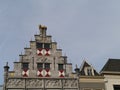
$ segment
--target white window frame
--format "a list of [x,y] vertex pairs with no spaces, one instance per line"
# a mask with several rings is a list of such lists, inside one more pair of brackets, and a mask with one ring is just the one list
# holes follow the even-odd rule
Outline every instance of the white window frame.
[[[94,69],[91,67],[85,67],[84,71],[85,73],[85,75],[90,76],[94,76]],[[91,70],[91,75],[88,75],[88,70]]]

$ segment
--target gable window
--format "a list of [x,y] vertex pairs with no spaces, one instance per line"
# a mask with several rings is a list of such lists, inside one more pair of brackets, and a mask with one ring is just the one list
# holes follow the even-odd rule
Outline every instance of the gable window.
[[58,64],[58,70],[63,70],[63,64]]
[[22,69],[28,69],[29,68],[29,64],[27,63],[22,63]]
[[87,69],[87,74],[88,76],[92,76],[92,69],[90,68]]
[[85,67],[84,71],[85,73],[85,75],[92,76],[94,76],[94,69],[91,67]]
[[50,69],[50,63],[45,63],[44,66],[45,64],[45,69]]
[[39,69],[43,69],[43,63],[37,63],[37,68]]
[[46,49],[50,49],[51,47],[50,48],[50,43],[44,43],[44,48]]
[[36,46],[38,48],[43,48],[43,43],[38,43],[37,41]]
[[41,43],[37,42],[36,45],[37,48],[41,48],[50,49],[51,47],[50,43]]

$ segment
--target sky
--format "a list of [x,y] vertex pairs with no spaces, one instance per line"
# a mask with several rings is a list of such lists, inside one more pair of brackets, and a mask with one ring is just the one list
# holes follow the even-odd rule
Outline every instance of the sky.
[[0,84],[3,84],[3,68],[7,61],[8,62],[10,67],[10,70],[13,70],[13,62],[15,61],[19,61],[19,54],[24,53],[24,47],[29,47],[29,42],[30,40],[34,40],[34,36],[35,34],[39,34],[39,30],[38,26],[41,24],[47,26],[47,33],[48,35],[52,35],[52,40],[57,42],[58,46],[58,48],[63,50],[63,55],[67,55],[68,57],[68,62],[72,63],[74,68],[76,64],[80,67],[83,60],[85,60],[90,64],[99,72],[102,68],[109,58],[113,58],[120,59],[120,4],[119,6],[120,0],[0,0],[0,61],[1,59],[0,66]]

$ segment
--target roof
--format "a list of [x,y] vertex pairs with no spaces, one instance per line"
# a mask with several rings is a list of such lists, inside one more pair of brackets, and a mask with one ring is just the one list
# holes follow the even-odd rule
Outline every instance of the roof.
[[89,64],[88,63],[87,61],[83,61],[83,63],[80,69],[80,75],[85,75],[85,70],[84,72],[85,67],[92,67],[94,71],[94,75],[97,76],[100,74]]
[[120,59],[108,59],[108,60],[104,66],[101,71],[102,73],[107,71],[108,72],[120,72]]

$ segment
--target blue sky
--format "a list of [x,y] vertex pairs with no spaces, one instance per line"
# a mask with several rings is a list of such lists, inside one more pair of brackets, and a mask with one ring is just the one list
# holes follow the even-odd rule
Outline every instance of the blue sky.
[[0,61],[1,59],[0,68],[0,84],[4,83],[3,82],[3,67],[8,60],[10,66],[10,70],[13,70],[13,62],[19,60],[19,55],[21,52],[24,53],[24,47],[29,47],[29,42],[31,39],[34,40],[34,34],[38,34],[39,32],[38,25],[41,24],[46,25],[48,28],[47,33],[52,36],[53,41],[59,42],[58,43],[58,48],[64,49],[63,50],[63,55],[67,55],[68,57],[69,62],[73,63],[73,68],[77,63],[79,67],[84,59],[88,61],[88,63],[92,64],[95,69],[99,72],[103,66],[109,58],[120,58],[120,4],[119,6],[120,0],[0,0]]

